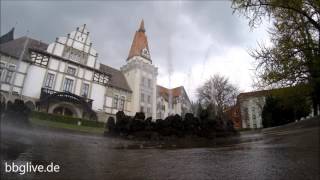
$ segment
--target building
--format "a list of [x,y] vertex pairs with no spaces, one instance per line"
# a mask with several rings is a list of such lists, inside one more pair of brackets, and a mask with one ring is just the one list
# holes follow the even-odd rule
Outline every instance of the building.
[[242,127],[242,125],[240,113],[240,108],[239,104],[237,104],[233,106],[228,108],[225,110],[226,114],[228,117],[233,123],[235,129],[241,129]]
[[146,116],[149,117],[151,116],[154,120],[156,117],[156,89],[158,70],[152,63],[150,52],[144,26],[144,21],[142,20],[140,27],[135,33],[134,37],[128,57],[125,65],[120,68],[122,72],[125,76],[127,80],[132,91],[132,112],[145,112]]
[[[250,92],[240,93],[237,98],[237,104],[235,108],[239,109],[240,115],[241,116],[239,116],[233,117],[234,122],[238,117],[240,117],[241,124],[242,128],[251,128],[249,129],[263,128],[262,119],[262,112],[266,102],[266,98],[267,96],[271,96],[280,92],[287,94],[294,93],[298,94],[302,96],[308,96],[305,92],[304,90],[290,92],[290,91],[287,90],[293,90],[297,88],[295,87],[288,87],[286,88],[276,89],[266,90],[256,91]],[[312,117],[316,114],[313,111],[312,105],[310,108],[310,114],[306,117],[300,119],[302,119],[310,117]]]
[[132,116],[137,112],[145,112],[147,117],[151,117],[156,120],[157,105],[157,79],[158,69],[152,62],[143,20],[142,19],[139,29],[136,31],[128,57],[125,63],[119,70],[99,62],[98,55],[90,39],[90,34],[85,24],[65,36],[59,37],[53,42],[49,44],[27,37],[21,37],[14,40],[14,29],[0,38],[1,82],[1,102],[5,104],[10,101],[12,102],[16,99],[22,99],[31,109],[49,113],[65,115],[81,118],[92,119],[97,119],[100,121],[106,121],[109,116],[114,116],[116,112],[123,111],[128,115]]
[[170,115],[178,114],[182,116],[189,112],[192,112],[191,107],[191,103],[183,86],[178,87],[170,89],[163,87],[158,85],[157,88],[157,119],[162,119]]
[[[107,114],[112,114],[119,110],[123,110],[128,113],[131,114],[130,101],[132,92],[126,81],[125,77],[121,72],[98,62],[98,54],[95,50],[90,40],[89,33],[85,24],[63,37],[59,37],[53,42],[49,44],[27,37],[23,37],[2,43],[0,48],[1,56],[1,94],[8,102],[18,98],[23,99],[33,110],[36,106],[39,111],[51,113],[91,119],[97,117],[102,120],[106,120]],[[113,102],[115,92],[119,95],[119,100],[115,106]]]
[[242,128],[249,128],[253,129],[258,128],[263,128],[262,123],[262,113],[263,107],[265,104],[266,97],[270,92],[270,90],[264,90],[260,91],[256,91],[250,92],[240,93],[237,98],[237,105],[240,113],[241,123]]

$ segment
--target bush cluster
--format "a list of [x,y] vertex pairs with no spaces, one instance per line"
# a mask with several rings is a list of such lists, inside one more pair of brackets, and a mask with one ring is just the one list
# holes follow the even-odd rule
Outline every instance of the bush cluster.
[[163,120],[158,118],[155,122],[150,117],[145,119],[144,113],[138,112],[134,117],[126,116],[123,111],[119,111],[116,115],[116,119],[112,117],[109,117],[106,125],[107,131],[106,129],[105,135],[110,135],[126,137],[134,137],[150,139],[156,139],[173,136],[175,137],[196,136],[208,138],[212,138],[220,136],[227,136],[236,134],[232,121],[228,120],[224,118],[218,118],[212,119],[205,115],[200,118],[194,117],[194,115],[190,113],[187,113],[184,118],[178,115],[169,116]]
[[68,124],[72,124],[77,125],[80,120],[82,126],[95,127],[104,127],[105,125],[106,124],[101,122],[89,120],[78,118],[67,116],[58,115],[50,114],[43,112],[39,112],[33,111],[31,117],[34,118],[42,120],[46,120],[51,121],[64,123]]
[[3,120],[8,123],[13,124],[22,125],[20,126],[25,126],[29,124],[29,119],[31,112],[31,111],[25,104],[22,100],[20,100],[16,99],[13,104],[10,100],[7,104],[7,108],[1,108],[1,115],[3,112]]
[[263,106],[262,117],[263,128],[278,126],[293,122],[300,119],[300,118],[305,117],[310,113],[310,110],[311,104],[306,97],[299,95],[301,96],[298,96],[287,98],[276,96],[268,96],[266,99],[266,103],[264,107]]

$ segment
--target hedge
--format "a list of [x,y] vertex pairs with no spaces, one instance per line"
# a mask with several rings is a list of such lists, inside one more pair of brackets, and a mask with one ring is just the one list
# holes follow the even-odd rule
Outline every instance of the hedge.
[[42,120],[46,120],[51,121],[64,123],[68,124],[72,124],[77,125],[79,120],[81,122],[81,126],[96,127],[105,127],[105,123],[96,121],[83,119],[79,118],[76,118],[68,116],[57,115],[45,113],[46,112],[41,112],[33,111],[31,115],[31,118],[34,118]]

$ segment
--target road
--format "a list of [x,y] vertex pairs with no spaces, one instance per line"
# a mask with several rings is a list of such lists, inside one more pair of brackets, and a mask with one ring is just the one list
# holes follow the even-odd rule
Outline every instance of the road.
[[[156,148],[146,149],[141,146],[131,146],[141,148],[118,148],[122,147],[130,147],[131,142],[122,140],[82,134],[69,133],[35,129],[31,130],[19,129],[1,126],[1,152],[2,158],[1,179],[88,179],[131,179],[167,179],[182,180],[221,179],[288,179],[292,180],[311,179],[319,180],[319,158],[319,137],[320,133],[319,119],[291,124],[281,127],[252,132],[244,132],[237,139],[236,143],[229,143],[222,145],[197,148],[180,148],[162,149]],[[53,162],[60,165],[61,169],[60,173],[28,173],[21,175],[14,173],[4,173],[4,162],[14,162],[22,164],[28,162],[45,165]]]

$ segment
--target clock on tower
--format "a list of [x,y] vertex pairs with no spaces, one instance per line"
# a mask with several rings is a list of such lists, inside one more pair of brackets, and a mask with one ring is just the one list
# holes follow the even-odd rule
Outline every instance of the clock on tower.
[[142,51],[142,56],[146,57],[146,58],[150,59],[150,55],[147,49],[148,48],[143,48]]

